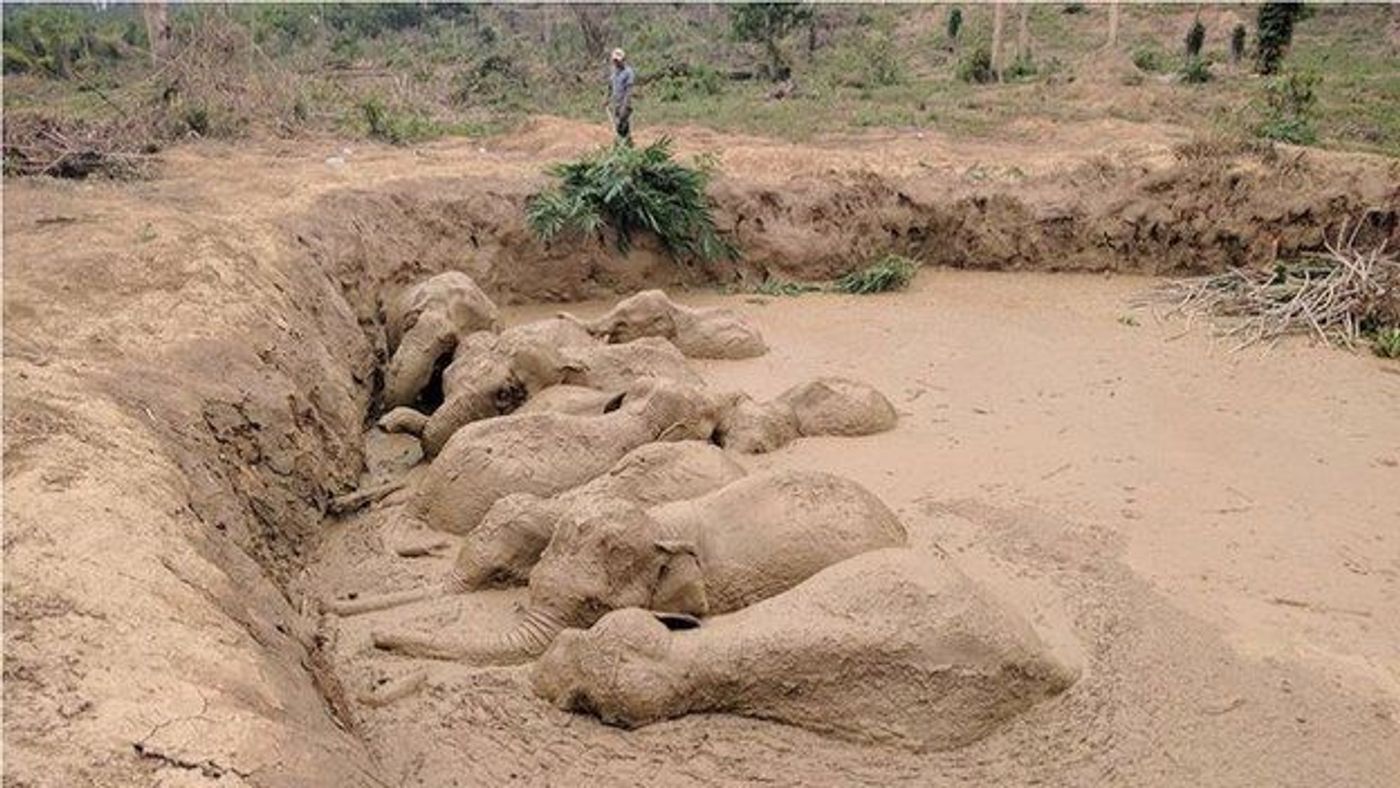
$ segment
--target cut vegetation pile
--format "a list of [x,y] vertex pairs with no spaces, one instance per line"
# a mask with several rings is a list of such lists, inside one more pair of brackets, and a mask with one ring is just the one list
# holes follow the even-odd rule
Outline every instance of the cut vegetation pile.
[[1377,337],[1378,351],[1383,337],[1393,335],[1400,323],[1400,262],[1382,246],[1363,253],[1354,246],[1356,231],[1347,237],[1343,228],[1335,244],[1328,244],[1326,253],[1308,254],[1294,262],[1280,263],[1270,269],[1234,269],[1221,274],[1172,281],[1148,294],[1142,303],[1168,307],[1167,314],[1223,318],[1222,334],[1239,339],[1240,348],[1294,333],[1312,333],[1325,342],[1353,346],[1364,336]]
[[659,239],[667,252],[677,259],[697,259],[705,261],[736,258],[736,250],[716,229],[706,188],[713,167],[703,159],[690,167],[673,160],[670,139],[665,136],[642,149],[619,143],[573,162],[557,164],[547,171],[562,181],[558,186],[534,196],[529,202],[527,220],[533,232],[544,242],[566,234],[596,235],[609,227],[620,252],[628,252],[635,232],[649,231]]

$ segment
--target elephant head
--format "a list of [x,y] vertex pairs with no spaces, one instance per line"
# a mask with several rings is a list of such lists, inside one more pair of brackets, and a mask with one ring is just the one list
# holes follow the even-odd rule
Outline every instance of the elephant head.
[[687,673],[671,656],[673,637],[668,620],[678,628],[686,628],[685,619],[637,609],[625,609],[608,614],[589,630],[571,629],[561,632],[534,667],[532,679],[536,694],[553,700],[560,709],[594,713],[604,722],[629,728],[681,714],[689,695]]
[[676,334],[675,306],[662,290],[647,290],[622,300],[606,313],[595,320],[583,323],[589,333],[610,343],[624,343],[645,337],[673,338]]
[[374,634],[376,646],[427,657],[465,660],[480,664],[517,664],[541,654],[564,628],[587,628],[612,609],[638,607],[692,616],[702,616],[709,610],[695,544],[661,537],[656,524],[639,505],[607,498],[570,512],[557,523],[555,533],[530,575],[530,602],[521,623],[511,631],[460,644],[414,637]]
[[515,493],[499,499],[460,547],[452,572],[452,577],[456,587],[462,591],[519,584],[527,582],[531,570],[553,535],[555,522],[563,509],[555,500],[524,493]]
[[711,440],[718,423],[718,404],[708,392],[687,384],[664,378],[646,378],[633,383],[618,401],[605,406],[605,411],[619,410],[639,417],[641,422],[659,430],[654,433],[656,441],[696,440]]
[[515,411],[536,392],[562,381],[576,366],[566,361],[550,348],[532,343],[521,343],[513,349],[501,348],[496,335],[479,332],[463,340],[453,362],[443,374],[445,396],[442,404],[428,418],[421,433],[424,454],[434,457],[458,429],[471,422]]
[[409,287],[386,307],[386,339],[392,356],[386,373],[384,403],[387,408],[413,404],[450,357],[460,338],[478,330],[495,331],[499,328],[498,309],[465,273],[452,271],[443,273]]

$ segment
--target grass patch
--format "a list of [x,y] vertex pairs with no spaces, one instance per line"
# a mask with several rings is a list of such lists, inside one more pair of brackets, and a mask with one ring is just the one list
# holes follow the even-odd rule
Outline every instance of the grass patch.
[[793,297],[812,292],[819,292],[823,289],[820,285],[812,283],[795,282],[778,279],[769,279],[756,286],[753,291],[755,294],[778,297]]
[[537,237],[546,242],[567,234],[590,235],[599,233],[606,227],[612,229],[619,252],[628,252],[635,232],[652,232],[675,259],[715,260],[737,258],[737,249],[716,231],[706,190],[713,164],[703,160],[690,167],[673,160],[670,138],[663,137],[643,149],[620,144],[605,148],[577,161],[554,165],[547,172],[561,181],[557,187],[532,196],[527,207],[527,222]]
[[833,284],[832,289],[837,292],[864,295],[905,289],[912,280],[919,265],[908,258],[894,254],[887,254],[871,265],[843,276]]
[[1389,359],[1400,359],[1400,326],[1379,329],[1372,338],[1372,346],[1375,353],[1379,356]]

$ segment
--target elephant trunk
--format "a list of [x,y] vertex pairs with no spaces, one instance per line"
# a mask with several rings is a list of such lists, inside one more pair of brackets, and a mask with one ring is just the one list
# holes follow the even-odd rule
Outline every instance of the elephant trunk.
[[466,642],[408,634],[372,633],[374,647],[414,657],[463,662],[478,665],[511,665],[523,663],[543,653],[555,637],[565,627],[556,617],[539,608],[532,608],[516,628],[503,634]]
[[469,423],[496,415],[493,398],[474,388],[467,391],[458,393],[452,396],[428,418],[421,435],[422,448],[425,455],[431,457],[438,454],[451,436],[459,429]]
[[420,394],[431,382],[440,361],[455,349],[457,337],[451,325],[439,315],[425,311],[404,336],[393,355],[387,368],[383,398],[386,409],[414,404]]
[[396,607],[422,600],[454,593],[453,589],[447,584],[435,584],[407,590],[360,596],[350,599],[324,601],[321,608],[326,612],[345,617]]

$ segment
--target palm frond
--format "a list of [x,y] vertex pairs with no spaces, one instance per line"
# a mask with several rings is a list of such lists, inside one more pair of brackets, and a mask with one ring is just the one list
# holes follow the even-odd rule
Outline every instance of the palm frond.
[[711,204],[705,191],[715,164],[713,158],[701,159],[694,168],[673,160],[671,138],[664,137],[641,149],[618,145],[596,151],[575,161],[554,164],[545,171],[560,181],[555,187],[533,196],[527,204],[526,221],[537,237],[546,242],[570,233],[595,235],[605,224],[613,229],[619,251],[629,250],[634,232],[651,231],[674,258],[734,259],[738,253],[734,245],[720,234],[714,223]]

